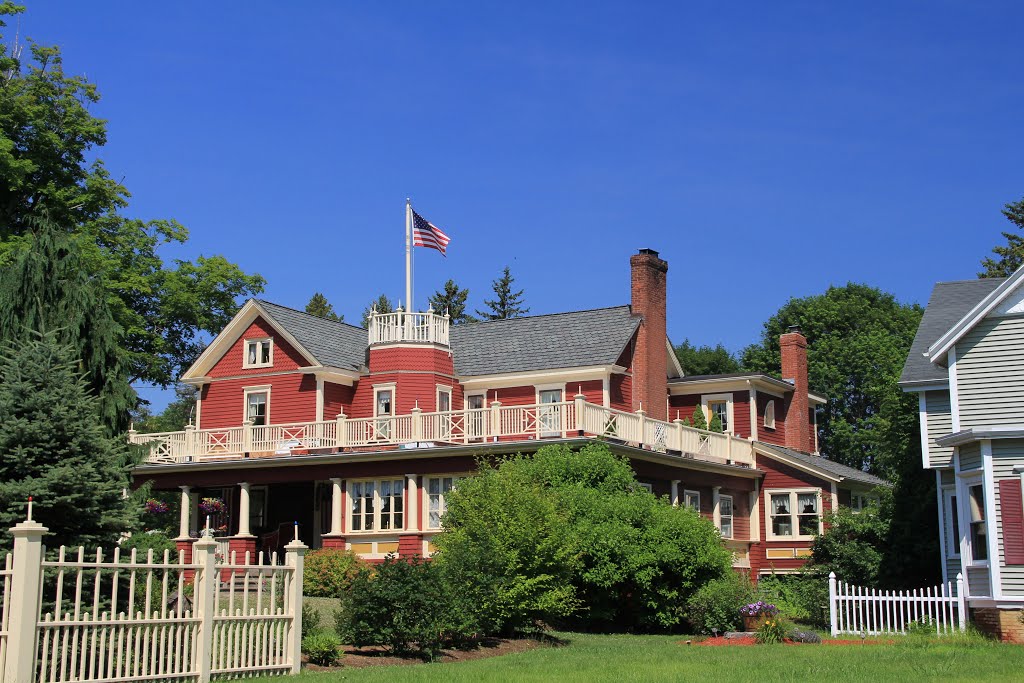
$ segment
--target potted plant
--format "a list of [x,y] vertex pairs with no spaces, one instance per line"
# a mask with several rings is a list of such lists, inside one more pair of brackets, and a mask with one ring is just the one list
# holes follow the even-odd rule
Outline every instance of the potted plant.
[[745,631],[750,632],[756,631],[771,617],[778,615],[779,611],[775,605],[761,601],[745,605],[740,609]]

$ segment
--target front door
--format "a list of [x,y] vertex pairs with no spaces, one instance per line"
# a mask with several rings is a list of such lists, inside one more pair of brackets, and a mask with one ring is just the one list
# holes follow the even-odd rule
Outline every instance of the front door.
[[485,400],[483,395],[478,394],[466,396],[466,406],[469,412],[466,417],[466,424],[467,438],[471,441],[478,441],[484,438],[487,414],[484,409]]

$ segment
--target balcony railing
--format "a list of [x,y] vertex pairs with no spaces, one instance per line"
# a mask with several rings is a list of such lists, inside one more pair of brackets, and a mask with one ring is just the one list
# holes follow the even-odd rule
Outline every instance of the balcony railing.
[[371,313],[368,328],[370,345],[385,343],[403,342],[430,343],[449,345],[450,318],[448,314],[437,314],[431,309],[424,313],[404,312],[400,309],[395,313]]
[[454,445],[505,441],[510,442],[581,436],[603,438],[654,451],[715,462],[750,466],[753,462],[751,441],[727,434],[710,432],[688,427],[678,420],[668,422],[649,418],[641,411],[631,413],[594,405],[577,396],[573,401],[527,405],[505,406],[496,400],[487,408],[425,413],[416,408],[406,415],[365,418],[350,418],[344,415],[329,421],[259,426],[250,425],[217,429],[197,429],[190,427],[183,431],[145,434],[129,432],[130,443],[149,445],[148,463],[177,463],[249,457],[292,456],[296,451],[367,450],[401,447],[413,444]]

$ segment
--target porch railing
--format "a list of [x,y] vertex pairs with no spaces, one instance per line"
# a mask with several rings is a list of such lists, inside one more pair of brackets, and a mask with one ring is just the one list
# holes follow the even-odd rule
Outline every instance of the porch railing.
[[261,426],[246,423],[239,427],[200,429],[189,427],[182,431],[144,434],[129,432],[130,443],[149,445],[148,461],[155,463],[187,462],[221,458],[256,457],[293,454],[297,450],[351,448],[399,447],[425,443],[442,444],[466,444],[500,441],[518,441],[577,436],[589,436],[608,439],[663,453],[675,453],[682,456],[722,463],[753,465],[751,441],[727,434],[705,431],[686,426],[679,419],[671,422],[649,418],[643,411],[626,412],[589,403],[577,396],[573,401],[507,406],[495,400],[490,407],[455,411],[425,412],[415,408],[407,415],[355,418],[339,415],[336,420]]

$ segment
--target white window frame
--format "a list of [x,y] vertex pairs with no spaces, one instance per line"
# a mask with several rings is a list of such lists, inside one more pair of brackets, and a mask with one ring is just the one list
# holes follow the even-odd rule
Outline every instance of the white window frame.
[[[801,516],[798,511],[797,503],[801,494],[815,494],[817,502],[818,526],[818,534],[822,534],[824,516],[822,488],[809,488],[786,489],[768,489],[764,490],[765,522],[766,535],[768,540],[812,541],[817,534],[807,535],[799,533]],[[771,503],[773,495],[785,495],[788,494],[790,499],[790,512],[793,534],[787,535],[778,535],[774,533],[772,521],[772,508]]]
[[[373,422],[376,439],[387,440],[391,439],[395,413],[396,415],[397,399],[396,383],[386,383],[382,384],[373,385],[373,418],[384,418]],[[380,393],[386,391],[391,392],[391,414],[383,415],[378,414],[378,398]]]
[[728,423],[728,428],[724,428],[722,432],[733,434],[735,433],[735,423],[733,397],[733,393],[720,393],[718,394],[707,394],[701,395],[701,405],[709,427],[713,414],[710,408],[710,403],[720,403],[724,402],[726,405],[726,416]]
[[644,490],[649,493],[653,493],[653,486],[651,483],[641,482],[637,482],[637,485]]
[[959,529],[960,525],[958,506],[959,498],[955,487],[943,487],[942,492],[942,500],[946,522],[944,531],[945,535],[946,555],[948,559],[961,559],[960,542],[961,542]]
[[[971,567],[989,567],[991,559],[989,551],[988,534],[992,532],[988,515],[987,495],[990,495],[986,488],[981,475],[960,480],[962,486],[958,488],[957,503],[960,513],[961,555],[966,554],[966,566]],[[986,535],[985,542],[986,559],[978,560],[974,559],[971,516],[970,511],[970,490],[974,487],[981,487],[983,499],[985,506],[983,510]]]
[[[545,410],[542,404],[541,397],[542,392],[559,391],[561,400],[555,403],[563,403],[566,399],[566,383],[535,384],[535,403],[537,407],[537,434],[541,437],[556,437],[563,436],[566,432],[565,413],[556,408]],[[558,429],[542,430],[542,422],[546,419],[552,421],[547,426],[558,427]]]
[[448,398],[448,408],[445,412],[454,410],[453,399],[453,394],[452,387],[445,385],[437,384],[436,386],[435,407],[438,412],[442,412],[440,405],[441,403],[441,395],[446,394]]
[[[398,531],[407,531],[409,521],[407,501],[408,497],[407,482],[405,476],[397,475],[391,477],[350,480],[346,482],[346,494],[347,503],[345,513],[345,527],[348,534],[362,535],[371,534],[392,534]],[[373,502],[374,509],[372,513],[373,529],[365,529],[365,523],[361,524],[364,528],[357,530],[353,529],[354,510],[353,512],[354,492],[356,485],[372,484],[374,489]],[[388,482],[393,485],[397,484],[389,498],[395,499],[395,491],[401,492],[399,497],[402,501],[402,509],[400,513],[396,513],[393,505],[391,511],[387,515],[391,524],[390,528],[385,529],[381,528],[383,500],[380,491],[382,482]],[[402,514],[401,525],[393,525],[395,514]],[[360,513],[364,520],[366,513]]]
[[682,500],[683,506],[691,509],[700,514],[701,511],[700,506],[700,500],[701,496],[699,491],[693,490],[684,490]]
[[[734,528],[735,514],[735,502],[732,495],[722,494],[719,497],[719,531],[723,539],[733,539],[735,530]],[[730,514],[726,515],[723,511],[723,502],[727,499],[729,502]],[[724,524],[723,522],[727,517],[729,521],[729,533],[727,536],[723,530]]]
[[[252,368],[264,368],[273,367],[274,362],[274,341],[272,337],[262,337],[260,338],[244,339],[243,350],[243,368],[249,369]],[[249,361],[249,347],[253,344],[261,345],[264,343],[269,343],[269,362],[260,362],[259,359],[261,348],[257,345],[257,360],[251,364]]]
[[[447,510],[447,503],[443,489],[443,479],[452,479],[452,490],[456,487],[458,482],[466,478],[466,474],[443,473],[445,474],[437,474],[423,475],[423,490],[421,516],[423,520],[423,528],[429,530],[439,530],[443,528],[440,522]],[[430,500],[432,495],[438,496],[438,517],[439,521],[436,526],[432,525],[430,518]],[[430,480],[436,480],[440,482],[438,488],[439,494],[430,494]]]
[[243,423],[249,420],[249,398],[250,394],[257,394],[262,393],[266,394],[266,406],[265,425],[271,425],[271,385],[260,385],[256,386],[243,387],[243,404],[242,408],[243,412],[242,419]]
[[763,416],[763,427],[767,429],[776,430],[776,415],[775,400],[770,398],[765,405]]

